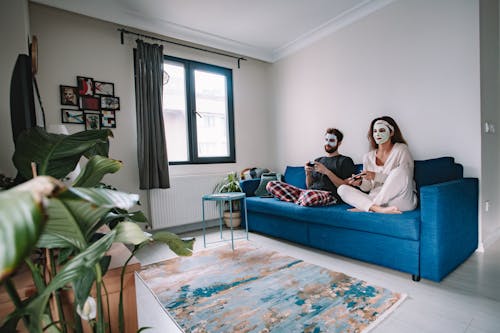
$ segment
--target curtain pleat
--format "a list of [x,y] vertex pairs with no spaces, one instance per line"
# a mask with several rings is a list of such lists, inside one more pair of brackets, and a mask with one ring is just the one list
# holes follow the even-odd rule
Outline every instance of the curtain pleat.
[[169,181],[168,160],[167,155],[162,106],[163,86],[163,45],[151,44],[145,42],[141,40],[137,40],[137,47],[135,61],[135,78],[136,100],[137,130],[137,144],[138,162],[140,182],[140,189],[166,188],[170,187]]

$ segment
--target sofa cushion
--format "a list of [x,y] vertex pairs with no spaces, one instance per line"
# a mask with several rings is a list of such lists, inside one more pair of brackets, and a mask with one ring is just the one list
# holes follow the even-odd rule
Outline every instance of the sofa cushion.
[[386,235],[405,239],[418,240],[420,232],[420,210],[415,210],[398,214],[382,214],[362,212],[349,212],[347,209],[351,207],[345,204],[317,207],[307,207],[301,206],[291,203],[280,201],[274,198],[262,198],[252,197],[247,199],[247,210],[250,212],[256,212],[280,216],[296,220],[324,225],[339,227]]
[[305,177],[305,171],[303,166],[287,166],[285,172],[284,177],[284,181],[287,183],[300,188],[304,189],[306,188]]
[[263,173],[260,179],[260,183],[257,189],[255,190],[254,195],[257,196],[269,196],[270,194],[267,190],[266,188],[267,184],[271,181],[282,181],[282,177],[280,173]]
[[463,177],[463,168],[460,164],[455,164],[453,157],[443,157],[439,158],[425,160],[415,161],[414,176],[417,188],[418,189],[423,186],[454,180],[458,179]]

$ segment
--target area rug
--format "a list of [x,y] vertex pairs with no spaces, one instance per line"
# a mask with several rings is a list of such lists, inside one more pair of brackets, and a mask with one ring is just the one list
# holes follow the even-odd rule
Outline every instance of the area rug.
[[366,282],[339,272],[335,272],[276,252],[257,247],[246,241],[238,243],[233,253],[230,246],[226,246],[200,251],[189,257],[179,257],[144,267],[137,273],[183,332],[309,332],[313,333],[326,332],[365,332],[371,329],[402,301],[406,295],[371,285]]

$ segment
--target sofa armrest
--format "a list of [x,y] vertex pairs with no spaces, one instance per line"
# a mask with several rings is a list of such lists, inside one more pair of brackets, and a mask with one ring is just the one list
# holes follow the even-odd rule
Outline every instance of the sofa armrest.
[[240,181],[240,186],[245,193],[247,197],[255,196],[255,191],[258,187],[260,183],[260,178],[254,178],[256,179],[252,179],[244,180]]
[[420,276],[436,281],[440,281],[449,273],[468,258],[476,250],[478,243],[478,178],[463,178],[461,179],[420,187],[421,223],[420,236],[421,240],[420,249]]

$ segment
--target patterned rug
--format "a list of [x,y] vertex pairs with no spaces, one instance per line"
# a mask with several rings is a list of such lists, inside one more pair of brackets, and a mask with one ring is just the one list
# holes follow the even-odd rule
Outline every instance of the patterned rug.
[[406,295],[393,292],[387,289],[370,285],[364,281],[283,255],[279,253],[256,247],[245,241],[237,244],[234,253],[228,245],[195,253],[192,257],[179,257],[159,263],[146,266],[138,272],[141,278],[181,329],[185,332],[309,332],[313,333],[326,332],[365,332],[371,329],[400,303],[405,299]]

